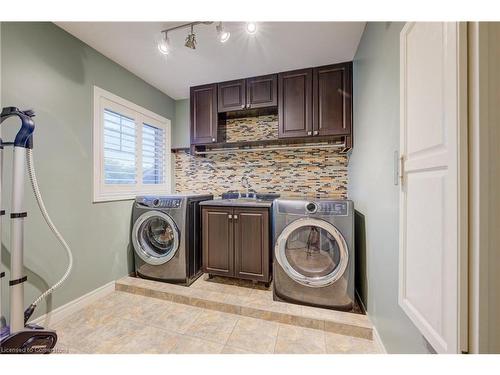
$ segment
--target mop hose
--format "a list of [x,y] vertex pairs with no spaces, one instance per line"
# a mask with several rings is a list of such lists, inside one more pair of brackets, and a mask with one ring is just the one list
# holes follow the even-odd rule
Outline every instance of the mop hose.
[[73,256],[70,248],[53,223],[45,207],[39,188],[36,176],[33,157],[33,153],[32,149],[27,149],[27,162],[28,172],[31,183],[36,200],[42,215],[45,221],[55,236],[61,244],[67,253],[68,263],[67,269],[61,279],[39,296],[27,309],[24,314],[25,325],[26,324],[38,304],[56,289],[61,286],[68,277],[71,272],[73,265]]

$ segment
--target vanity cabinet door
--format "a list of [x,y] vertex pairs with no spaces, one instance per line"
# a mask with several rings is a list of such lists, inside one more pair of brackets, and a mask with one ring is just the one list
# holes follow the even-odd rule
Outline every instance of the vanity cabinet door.
[[218,112],[224,112],[241,110],[246,108],[246,83],[244,79],[232,81],[217,84],[218,90]]
[[265,208],[234,208],[233,220],[234,224],[235,277],[267,282],[269,281],[270,250],[269,223],[269,211]]
[[191,144],[205,144],[217,142],[217,93],[215,84],[205,85],[190,88],[190,96],[191,128]]
[[232,219],[233,209],[221,207],[202,207],[202,243],[203,271],[212,275],[230,276],[234,275],[233,227],[233,223]]

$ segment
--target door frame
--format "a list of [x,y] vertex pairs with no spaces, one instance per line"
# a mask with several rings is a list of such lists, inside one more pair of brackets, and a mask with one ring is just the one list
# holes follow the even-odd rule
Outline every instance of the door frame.
[[496,119],[500,118],[500,109],[498,105],[494,105],[500,98],[499,90],[494,91],[490,87],[498,87],[500,76],[491,66],[497,66],[500,53],[500,46],[495,43],[500,27],[497,23],[477,22],[468,22],[469,51],[469,125],[470,145],[469,150],[470,174],[469,178],[470,194],[469,253],[470,257],[469,272],[469,315],[469,353],[498,353],[499,344],[498,335],[494,328],[499,326],[500,322],[499,304],[491,303],[499,293],[494,294],[500,278],[500,265],[494,260],[499,258],[500,250],[497,245],[500,235],[493,228],[500,226],[500,214],[492,201],[499,186],[498,173],[500,166],[499,153],[494,146],[500,132],[494,130]]
[[[458,210],[457,227],[457,236],[458,258],[457,268],[458,280],[458,300],[457,335],[456,352],[468,352],[468,250],[468,180],[469,176],[468,167],[468,89],[467,82],[468,72],[467,68],[468,60],[467,22],[457,22],[457,56],[458,64],[457,69],[458,99],[456,116],[458,121],[457,138],[457,206]],[[403,298],[404,282],[403,274],[405,265],[404,240],[402,233],[405,221],[405,214],[402,209],[404,205],[404,196],[400,192],[399,245],[399,276],[398,281],[399,293],[399,304],[407,314],[412,315],[412,312],[407,310],[402,302]],[[408,22],[401,32],[401,43],[400,59],[401,78],[405,73],[405,62],[406,50],[403,42],[406,31],[414,26],[416,22]],[[403,150],[400,150],[400,182],[403,183],[404,174],[403,167],[404,158]],[[401,103],[406,102],[403,79],[401,79],[400,86]],[[400,124],[404,124],[406,120],[404,111],[400,112]],[[405,135],[402,130],[400,136],[402,140]]]

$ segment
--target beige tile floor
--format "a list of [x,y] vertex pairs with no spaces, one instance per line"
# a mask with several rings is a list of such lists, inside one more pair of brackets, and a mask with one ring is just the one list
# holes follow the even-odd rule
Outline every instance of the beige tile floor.
[[305,328],[221,312],[123,292],[116,291],[54,325],[60,338],[56,348],[61,353],[181,353],[211,354],[292,353],[310,354],[341,353],[378,353],[374,341],[331,333],[320,330]]

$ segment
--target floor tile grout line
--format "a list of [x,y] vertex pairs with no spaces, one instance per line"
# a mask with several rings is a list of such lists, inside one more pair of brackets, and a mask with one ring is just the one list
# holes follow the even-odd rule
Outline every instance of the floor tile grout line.
[[[260,354],[273,354],[274,352],[274,347],[273,350],[271,353],[264,353],[254,352],[250,349],[246,348],[242,346],[235,345],[231,345],[231,347],[251,352],[251,353]],[[230,336],[229,335],[228,340],[225,345],[226,346],[228,346],[227,342],[228,342],[231,336],[235,329],[238,322],[243,319],[250,319],[261,320],[263,319],[254,318],[250,317],[242,316],[238,321],[233,329]],[[275,335],[275,339],[274,346],[276,345],[277,333],[278,335],[279,327],[279,323],[275,323],[278,325],[278,329],[276,334]],[[267,321],[263,320],[266,322],[269,322]]]
[[[204,338],[197,336],[184,332],[173,330],[174,329],[169,330],[164,328],[157,325],[155,325],[147,324],[146,326],[156,329],[160,329],[164,332],[175,335],[176,336],[186,337],[191,339],[195,339],[203,341],[209,341],[207,342],[225,346],[220,341],[212,340],[208,338]],[[129,322],[137,323],[136,321],[126,318],[121,318],[124,320],[131,321]]]
[[[220,341],[213,340],[209,338],[202,337],[190,334],[186,332],[182,334],[193,338],[195,338],[219,344],[226,345],[227,339],[226,339],[225,343],[222,344]],[[194,318],[192,324],[202,312],[200,311],[198,315],[195,319]],[[229,313],[219,312],[220,313],[224,314],[228,314]],[[214,310],[203,309],[208,311],[212,311]],[[234,325],[231,331],[231,333],[234,329]],[[233,315],[237,315],[235,314],[230,314]],[[229,336],[228,337],[229,339]]]
[[278,331],[277,331],[275,343],[273,351],[273,354],[276,354],[276,348],[278,341],[279,336],[281,328],[281,323],[278,327]]
[[233,333],[236,327],[236,326],[241,319],[241,317],[239,318],[235,321],[235,323],[232,328],[231,332],[227,337],[226,342],[225,340],[224,346],[226,346],[228,341],[229,341],[229,339]]
[[327,346],[327,342],[326,331],[324,335],[323,334],[323,338],[325,349],[325,354],[329,354],[328,351]]

